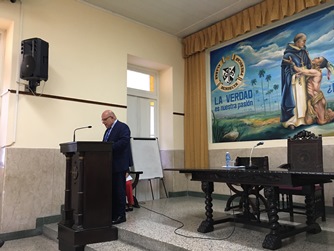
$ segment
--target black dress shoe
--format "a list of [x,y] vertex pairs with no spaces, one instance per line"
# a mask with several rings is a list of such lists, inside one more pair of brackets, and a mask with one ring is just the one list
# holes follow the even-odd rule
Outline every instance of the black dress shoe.
[[2,240],[0,240],[0,246],[1,248],[4,244],[4,241]]
[[124,210],[127,212],[133,211],[133,207],[128,207]]
[[124,216],[120,216],[118,217],[114,220],[112,222],[113,225],[119,224],[125,222],[126,222],[126,217]]

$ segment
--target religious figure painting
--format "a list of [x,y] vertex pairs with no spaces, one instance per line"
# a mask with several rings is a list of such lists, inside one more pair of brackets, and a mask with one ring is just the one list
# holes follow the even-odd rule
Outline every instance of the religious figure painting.
[[328,7],[239,41],[213,49],[208,52],[209,60],[210,108],[213,143],[257,140],[286,139],[302,130],[307,130],[323,136],[334,136],[334,75],[334,13],[334,6]]

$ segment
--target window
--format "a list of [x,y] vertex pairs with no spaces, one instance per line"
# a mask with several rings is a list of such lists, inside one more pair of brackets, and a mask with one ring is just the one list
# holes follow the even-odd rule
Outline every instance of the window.
[[155,103],[157,102],[151,101],[150,102],[150,137],[154,137],[158,135],[155,135]]
[[129,66],[127,72],[127,80],[128,94],[141,97],[152,98],[156,99],[157,97],[156,84],[157,86],[157,79],[158,73],[155,71],[135,66]]
[[134,66],[130,65],[132,66],[128,66],[127,75],[128,98],[127,105],[128,109],[127,114],[128,115],[127,120],[129,126],[131,130],[131,135],[134,137],[158,137],[158,103],[157,86],[158,72],[150,69]]
[[130,70],[128,70],[127,73],[127,87],[130,88],[141,90],[145,91],[154,92],[154,77],[149,74],[139,72]]

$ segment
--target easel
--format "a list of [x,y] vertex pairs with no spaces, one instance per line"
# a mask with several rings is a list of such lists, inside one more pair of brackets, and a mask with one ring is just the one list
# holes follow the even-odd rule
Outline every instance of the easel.
[[[168,196],[167,192],[163,178],[159,178],[163,185],[166,196],[167,199],[168,197]],[[151,191],[153,201],[154,199],[154,197],[152,185],[151,180],[153,179],[148,179],[148,182],[149,180]],[[156,177],[155,179],[157,179]]]
[[154,196],[152,184],[152,179],[158,179],[162,182],[165,193],[168,199],[168,194],[166,188],[163,178],[163,170],[162,166],[159,146],[158,142],[158,138],[139,138],[135,137],[130,139],[133,162],[133,171],[138,171],[142,172],[141,180],[148,180],[150,187],[153,201],[154,200]]

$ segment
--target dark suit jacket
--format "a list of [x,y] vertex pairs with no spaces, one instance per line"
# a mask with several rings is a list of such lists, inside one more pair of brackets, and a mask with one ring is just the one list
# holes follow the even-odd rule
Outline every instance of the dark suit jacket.
[[131,155],[130,142],[130,130],[128,126],[124,123],[118,120],[117,122],[112,129],[107,141],[112,143],[113,155],[112,170],[114,173],[117,172],[124,172],[128,170],[129,170],[130,163],[132,159]]

